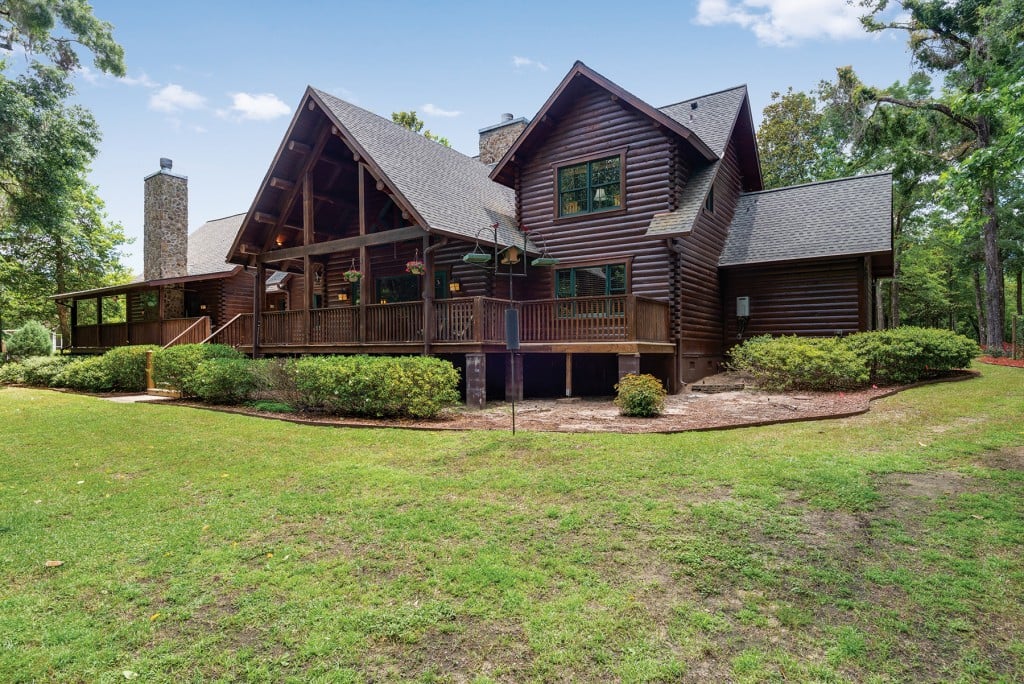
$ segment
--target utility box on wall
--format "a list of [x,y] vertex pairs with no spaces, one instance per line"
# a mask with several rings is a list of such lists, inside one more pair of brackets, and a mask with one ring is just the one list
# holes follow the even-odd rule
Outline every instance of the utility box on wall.
[[750,300],[749,296],[741,296],[736,298],[736,314],[737,318],[749,318],[750,314]]

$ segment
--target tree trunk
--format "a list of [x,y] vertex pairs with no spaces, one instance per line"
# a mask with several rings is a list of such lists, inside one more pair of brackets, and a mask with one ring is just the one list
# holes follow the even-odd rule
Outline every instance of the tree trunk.
[[877,280],[875,286],[875,330],[882,330],[887,329],[885,318],[885,295],[882,280]]
[[[55,240],[55,255],[54,276],[56,293],[62,293],[67,291],[66,258],[62,237],[58,235]],[[71,332],[70,309],[59,302],[56,307],[58,320],[59,331],[63,340],[70,340]]]
[[[996,194],[993,180],[987,179],[982,188],[982,211],[985,221],[982,231],[984,250],[985,276],[985,300],[987,340],[983,345],[1001,351],[1003,343],[1004,322],[1004,276],[998,242],[998,219],[996,211]],[[988,117],[982,115],[977,118],[977,145],[981,150],[991,146],[991,128]],[[975,88],[976,92],[981,92],[980,83]]]
[[1016,276],[1016,312],[1018,316],[1024,315],[1024,299],[1022,299],[1022,284],[1024,284],[1024,267],[1019,267]]
[[986,310],[984,297],[982,291],[980,279],[980,275],[977,268],[972,268],[972,280],[975,297],[976,310],[978,325],[979,344],[984,348],[988,348],[988,329],[986,317]]

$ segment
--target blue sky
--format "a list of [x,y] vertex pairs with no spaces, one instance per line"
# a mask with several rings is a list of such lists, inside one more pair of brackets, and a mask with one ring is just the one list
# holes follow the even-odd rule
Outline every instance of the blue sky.
[[308,83],[386,117],[395,110],[417,110],[431,131],[448,137],[457,150],[475,155],[478,129],[497,122],[502,111],[532,117],[577,58],[656,107],[746,82],[757,121],[773,90],[808,89],[833,76],[836,66],[852,65],[866,82],[883,86],[909,76],[911,65],[903,34],[866,35],[856,22],[857,9],[840,0],[702,0],[698,2],[423,2],[270,2],[93,0],[95,14],[115,25],[115,37],[125,48],[129,77],[118,80],[87,69],[77,76],[78,100],[95,114],[104,136],[91,176],[107,205],[108,214],[136,239],[125,260],[132,269],[141,270],[142,178],[157,169],[160,156],[174,159],[174,170],[189,177],[191,230],[207,220],[247,210]]

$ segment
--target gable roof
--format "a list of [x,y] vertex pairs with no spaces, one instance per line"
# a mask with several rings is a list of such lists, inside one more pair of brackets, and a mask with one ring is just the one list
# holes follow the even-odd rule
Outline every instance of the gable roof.
[[552,109],[561,98],[564,92],[576,78],[583,78],[606,91],[623,103],[636,110],[658,124],[687,140],[699,154],[709,161],[715,161],[719,156],[689,127],[682,122],[655,108],[590,68],[580,61],[576,61],[569,71],[533,118],[530,123],[498,162],[490,173],[490,177],[500,183],[509,183],[510,180],[505,172],[508,165],[523,145],[536,135],[539,128],[545,124]]
[[736,87],[697,97],[663,107],[659,110],[695,133],[718,157],[722,157],[743,103],[747,96],[747,90],[745,84]]
[[228,252],[246,214],[242,213],[206,222],[188,237],[187,262],[188,277],[231,271],[238,267],[226,262]]
[[849,255],[863,255],[890,252],[892,247],[891,227],[892,185],[891,172],[878,173],[745,194],[740,196],[719,265],[723,267]]
[[515,225],[514,191],[490,181],[488,166],[453,149],[432,141],[393,122],[315,88],[308,91],[323,107],[335,124],[341,128],[346,141],[359,148],[370,163],[376,166],[422,220],[427,230],[475,240],[490,242],[493,238],[492,224],[498,223],[498,240],[503,246],[523,245],[524,236]]
[[657,214],[652,218],[646,233],[647,237],[664,237],[689,233],[693,226],[717,174],[721,161],[715,161],[695,171],[686,182],[681,193],[679,206],[676,210]]

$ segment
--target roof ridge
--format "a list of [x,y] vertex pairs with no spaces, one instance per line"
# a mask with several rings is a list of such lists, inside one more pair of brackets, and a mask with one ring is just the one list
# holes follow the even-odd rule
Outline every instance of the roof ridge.
[[659,110],[663,110],[678,105],[688,103],[701,98],[709,97],[741,89],[747,90],[747,84],[742,84],[708,93],[701,94],[696,96],[658,107]]
[[203,225],[214,222],[236,217],[237,216],[244,216],[248,212],[240,212],[233,214],[227,215],[220,217],[206,220]]
[[333,94],[310,85],[310,88],[322,96],[327,96],[379,119],[384,122],[420,139],[425,140],[436,145],[440,148],[446,149],[456,153],[465,158],[474,161],[478,161],[477,159],[464,153],[453,147],[444,145],[434,140],[427,138],[423,135],[410,130],[392,120],[337,96]]
[[840,182],[856,180],[885,175],[892,175],[892,171],[882,171],[862,174],[811,182],[757,191],[740,193],[740,197],[745,197],[755,195],[760,195],[782,191]]

